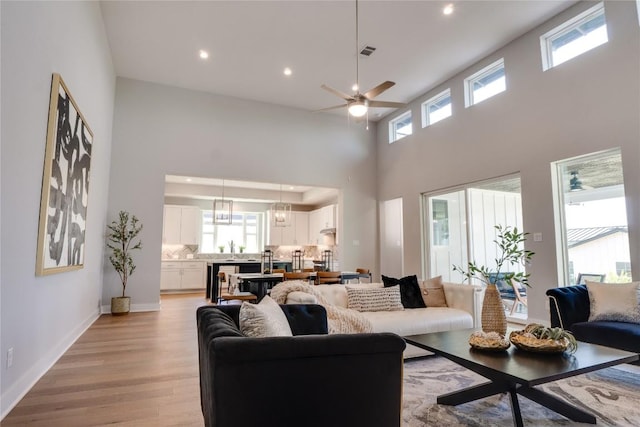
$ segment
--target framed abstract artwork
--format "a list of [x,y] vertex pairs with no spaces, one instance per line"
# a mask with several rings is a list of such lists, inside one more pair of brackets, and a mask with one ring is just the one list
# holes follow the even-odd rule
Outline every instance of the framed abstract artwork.
[[54,73],[52,80],[41,197],[36,265],[36,275],[45,275],[84,268],[85,240],[91,155],[93,139],[93,134],[67,87],[59,74]]

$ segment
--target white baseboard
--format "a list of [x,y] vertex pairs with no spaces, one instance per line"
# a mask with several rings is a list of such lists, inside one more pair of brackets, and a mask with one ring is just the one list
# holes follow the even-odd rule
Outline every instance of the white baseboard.
[[22,377],[6,390],[3,390],[0,399],[1,410],[0,417],[0,422],[9,413],[30,390],[36,383],[59,359],[70,347],[98,318],[100,314],[96,310],[84,321],[70,332],[54,347],[40,358]]
[[[150,304],[131,304],[130,312],[143,312],[156,311],[160,311],[161,307],[161,303],[154,303]],[[108,305],[101,305],[101,314],[111,314],[111,308],[110,304]]]

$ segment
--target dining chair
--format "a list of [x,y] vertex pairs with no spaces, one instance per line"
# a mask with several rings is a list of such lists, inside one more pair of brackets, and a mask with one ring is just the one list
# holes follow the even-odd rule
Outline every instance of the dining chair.
[[314,284],[314,275],[311,274],[311,272],[285,272],[284,274],[283,272],[283,277],[284,281],[291,280],[304,280],[309,281],[309,284]]
[[342,281],[341,272],[317,272],[317,284],[340,284]]

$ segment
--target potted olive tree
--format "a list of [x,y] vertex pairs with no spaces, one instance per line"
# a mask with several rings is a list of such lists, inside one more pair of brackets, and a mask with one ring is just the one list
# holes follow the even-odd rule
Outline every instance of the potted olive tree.
[[507,272],[503,270],[516,265],[524,265],[529,264],[534,252],[522,248],[528,233],[521,232],[515,227],[496,225],[497,234],[494,242],[498,248],[495,264],[491,269],[483,265],[479,265],[475,262],[469,262],[466,269],[454,265],[453,270],[461,273],[465,278],[469,280],[475,277],[484,283],[486,287],[482,311],[482,329],[486,332],[495,331],[504,336],[506,332],[506,318],[499,292],[496,286],[496,280],[502,280],[511,287],[516,282],[529,287],[528,279],[530,274],[521,272]]
[[142,241],[134,242],[143,227],[135,215],[131,215],[125,211],[119,211],[118,220],[113,221],[108,226],[107,241],[107,245],[112,251],[109,259],[120,278],[122,285],[122,296],[111,298],[111,313],[114,315],[125,315],[129,313],[130,309],[130,297],[125,295],[128,279],[133,273],[136,267],[133,261],[131,251],[142,248]]

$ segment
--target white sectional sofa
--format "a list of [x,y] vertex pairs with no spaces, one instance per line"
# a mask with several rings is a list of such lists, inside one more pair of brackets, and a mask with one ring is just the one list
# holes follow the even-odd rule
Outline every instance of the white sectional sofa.
[[[480,320],[484,290],[480,286],[463,284],[443,283],[447,307],[407,308],[403,310],[392,311],[360,312],[373,323],[373,332],[391,332],[403,336],[470,328],[480,326]],[[362,288],[373,287],[383,287],[383,283],[367,283],[363,284],[331,285],[320,285],[313,287],[325,297],[328,302],[334,305],[348,308],[348,304],[346,286]],[[299,292],[290,292],[287,298],[287,304],[304,304],[317,303],[316,297],[310,294]],[[413,357],[427,353],[409,345],[405,351],[405,357]]]

